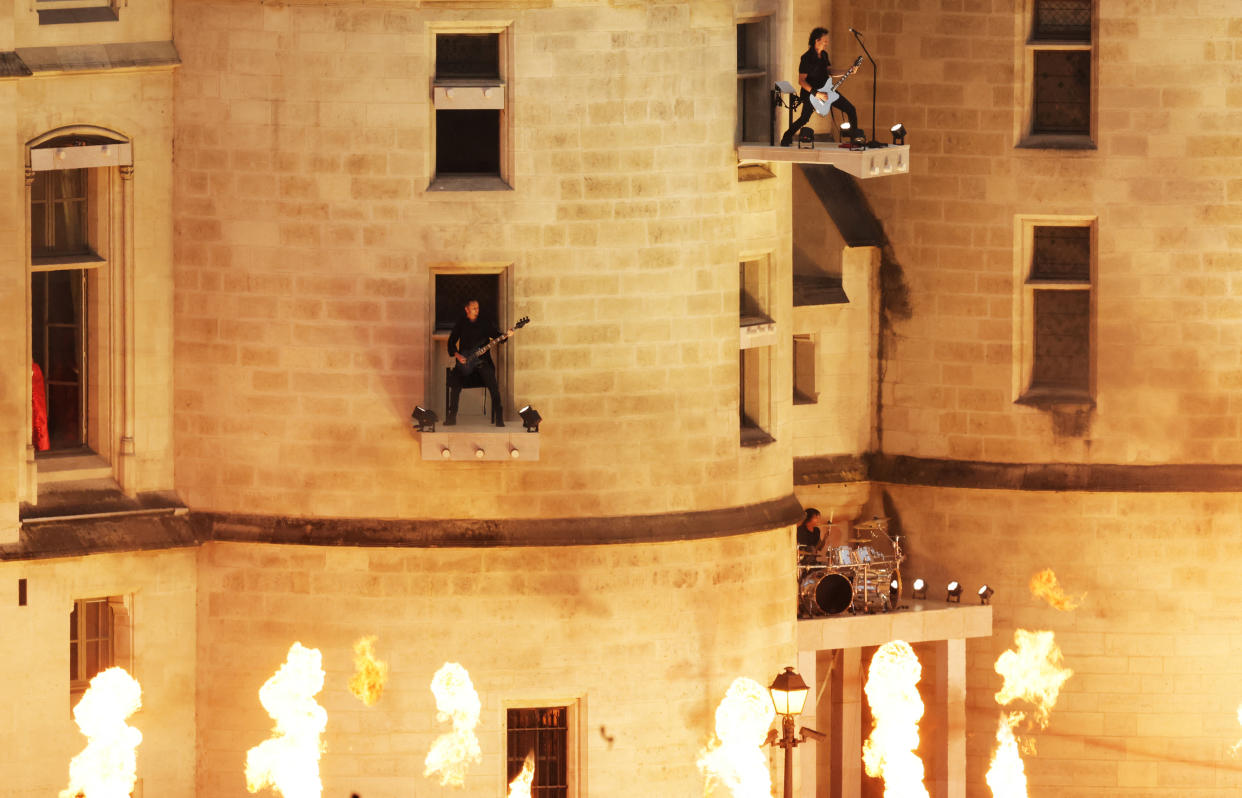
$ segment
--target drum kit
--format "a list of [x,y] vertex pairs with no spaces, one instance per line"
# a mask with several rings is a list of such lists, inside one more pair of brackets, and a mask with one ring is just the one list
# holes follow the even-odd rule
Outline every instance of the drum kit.
[[904,558],[899,534],[889,534],[889,519],[877,517],[869,521],[854,524],[847,544],[828,548],[820,555],[800,551],[798,577],[799,617],[808,618],[836,615],[843,612],[858,613],[888,612],[893,609],[894,599],[890,593],[893,580],[898,584],[896,594],[900,594],[900,566]]

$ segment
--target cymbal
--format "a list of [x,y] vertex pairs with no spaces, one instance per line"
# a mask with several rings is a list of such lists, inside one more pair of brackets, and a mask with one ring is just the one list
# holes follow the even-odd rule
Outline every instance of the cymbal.
[[853,529],[881,529],[887,526],[890,519],[887,517],[877,517],[867,521],[853,524]]

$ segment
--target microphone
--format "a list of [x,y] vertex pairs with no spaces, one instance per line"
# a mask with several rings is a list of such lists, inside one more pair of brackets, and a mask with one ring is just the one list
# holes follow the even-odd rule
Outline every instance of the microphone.
[[862,35],[860,32],[855,29],[851,27],[847,29],[857,37],[861,37]]

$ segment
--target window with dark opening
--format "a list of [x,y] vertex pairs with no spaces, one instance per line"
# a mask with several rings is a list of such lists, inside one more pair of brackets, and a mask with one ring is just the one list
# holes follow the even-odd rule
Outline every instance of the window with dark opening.
[[529,756],[534,764],[531,798],[569,798],[568,706],[554,707],[513,709],[507,710],[507,782],[512,782],[521,772]]
[[505,36],[500,33],[437,33],[435,37],[434,103],[435,111],[435,177],[432,188],[462,190],[505,188],[504,142],[506,134],[506,98],[503,56]]
[[748,22],[738,23],[736,27],[737,47],[737,126],[735,135],[737,142],[769,143],[771,135],[771,85],[768,79],[768,22],[766,18]]
[[82,269],[60,269],[31,273],[31,328],[32,360],[41,372],[45,400],[48,441],[52,450],[75,449],[85,444],[85,399],[86,393],[84,316],[86,287],[86,272]]

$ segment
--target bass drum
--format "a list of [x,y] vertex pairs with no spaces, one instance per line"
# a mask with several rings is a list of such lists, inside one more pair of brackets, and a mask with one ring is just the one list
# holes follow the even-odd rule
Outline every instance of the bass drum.
[[853,587],[850,579],[841,573],[829,570],[818,570],[807,574],[802,578],[800,589],[800,602],[807,615],[835,615],[848,609],[852,603]]

